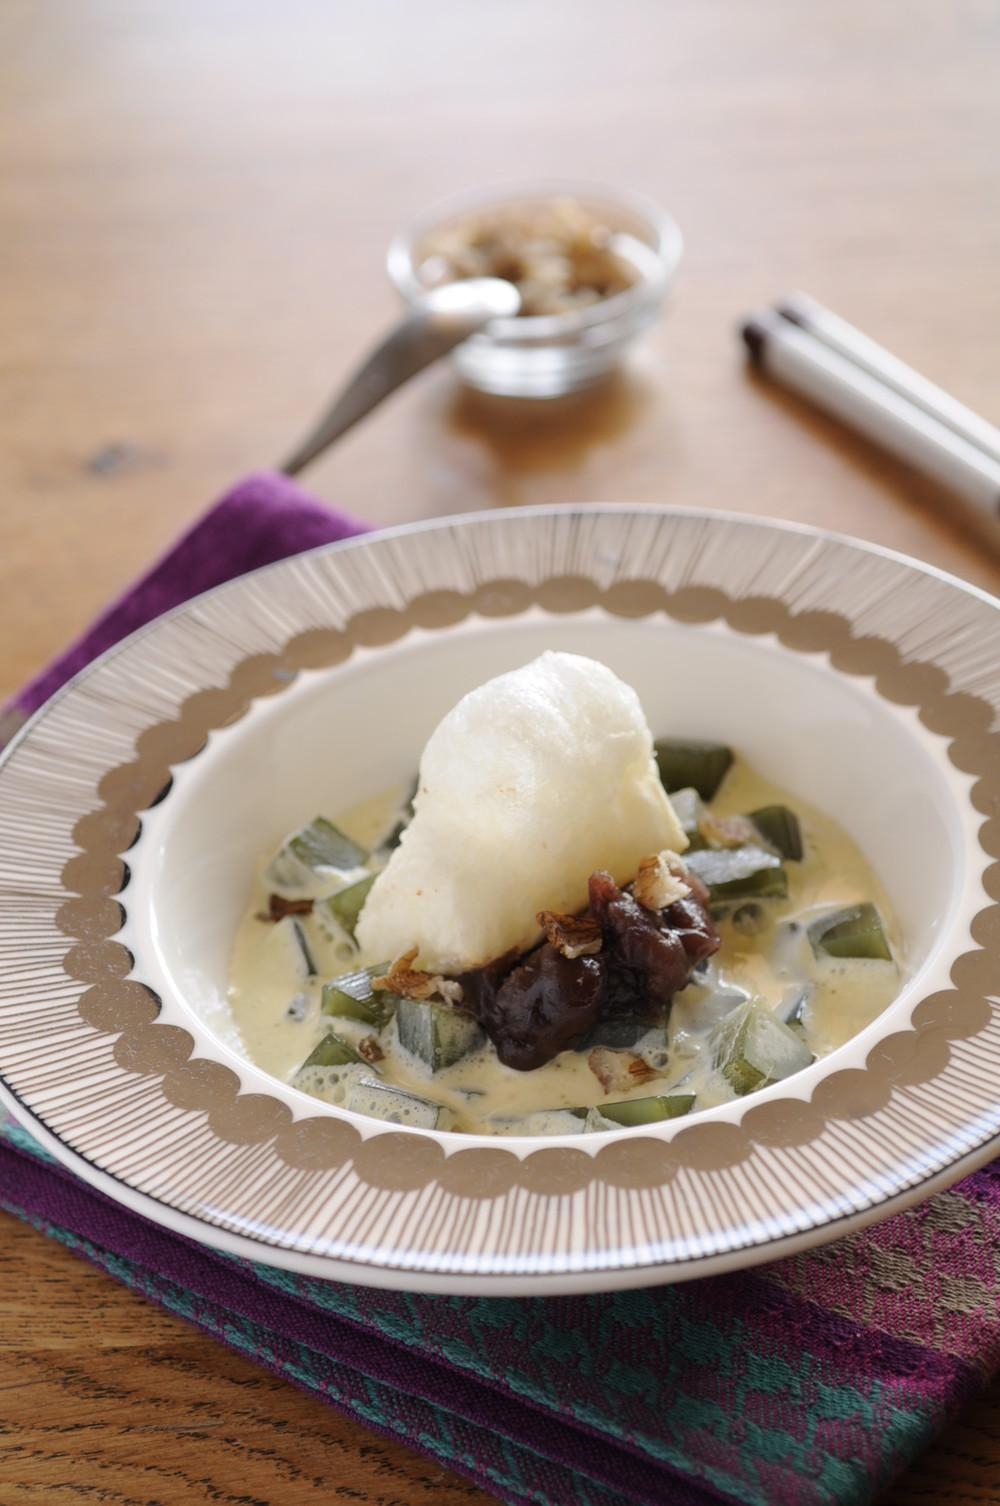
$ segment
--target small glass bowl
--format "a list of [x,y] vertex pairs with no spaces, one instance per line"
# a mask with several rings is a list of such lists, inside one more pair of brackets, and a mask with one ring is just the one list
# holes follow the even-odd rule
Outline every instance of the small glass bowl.
[[615,231],[627,233],[634,242],[630,259],[639,272],[638,280],[626,290],[580,310],[553,315],[498,319],[456,349],[451,359],[466,382],[482,391],[507,397],[554,398],[596,382],[614,368],[633,339],[656,319],[663,305],[682,252],[683,241],[677,223],[665,211],[639,195],[591,184],[542,183],[465,197],[437,207],[392,240],[387,257],[388,275],[406,302],[414,306],[428,289],[419,277],[422,244],[432,231],[458,224],[472,214],[509,205],[521,207],[561,199],[571,200]]

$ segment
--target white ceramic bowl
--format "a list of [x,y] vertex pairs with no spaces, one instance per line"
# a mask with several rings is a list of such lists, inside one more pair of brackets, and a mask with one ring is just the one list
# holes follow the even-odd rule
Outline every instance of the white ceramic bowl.
[[[1000,614],[987,598],[907,561],[809,531],[685,513],[596,509],[482,516],[391,533],[291,560],[209,594],[134,639],[86,673],[34,721],[0,773],[0,810],[51,923],[52,954],[37,982],[63,1001],[29,1049],[23,1047],[24,1000],[0,1006],[0,1061],[9,1097],[54,1150],[115,1196],[201,1239],[311,1273],[424,1288],[535,1291],[670,1280],[770,1257],[884,1215],[996,1151],[1000,1031],[985,995],[999,940],[986,874],[997,834],[982,824],[998,775],[992,713],[1000,698]],[[897,1000],[855,1040],[787,1082],[684,1120],[605,1135],[495,1139],[392,1127],[307,1098],[241,1058],[224,1004],[230,947],[255,863],[291,826],[404,781],[436,721],[468,688],[553,646],[598,657],[635,686],[655,732],[727,739],[778,783],[836,816],[859,844],[889,893],[904,940],[905,977]],[[69,792],[53,773],[52,750],[77,748],[81,773]],[[44,863],[29,835],[40,808],[47,812]],[[64,1059],[71,1095],[52,1072]]]

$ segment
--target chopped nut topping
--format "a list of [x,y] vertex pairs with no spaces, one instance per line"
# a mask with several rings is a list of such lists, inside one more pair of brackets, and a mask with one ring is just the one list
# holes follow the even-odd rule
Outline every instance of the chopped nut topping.
[[357,1049],[362,1058],[372,1064],[376,1063],[384,1059],[384,1051],[375,1035],[369,1035],[359,1040]]
[[660,911],[691,893],[682,861],[677,854],[668,849],[660,853],[645,858],[640,861],[633,887],[634,896],[637,902],[645,908],[654,911]]
[[637,281],[637,270],[615,251],[615,229],[573,199],[554,199],[547,202],[501,204],[440,227],[425,236],[420,247],[418,273],[425,286],[437,286],[470,277],[498,277],[517,285],[522,299],[522,316],[556,315],[581,309],[625,291]]
[[705,813],[698,822],[698,831],[709,845],[716,848],[735,848],[751,843],[760,844],[760,833],[747,817],[739,815],[723,817]]
[[288,899],[276,893],[270,893],[268,900],[268,912],[259,912],[256,917],[259,921],[275,923],[289,915],[307,915],[312,913],[315,901],[311,898]]
[[582,956],[594,955],[601,950],[603,938],[599,920],[589,912],[579,916],[559,914],[551,911],[540,911],[536,916],[536,921],[543,931],[548,942],[566,958],[572,960]]
[[643,1058],[631,1052],[614,1050],[607,1047],[594,1047],[588,1055],[588,1065],[606,1093],[627,1091],[645,1083],[663,1074]]
[[380,978],[373,978],[371,984],[373,990],[385,989],[414,1001],[428,1001],[436,998],[444,1002],[456,1005],[462,1002],[463,990],[459,982],[413,968],[419,948],[415,947],[393,962],[388,973]]

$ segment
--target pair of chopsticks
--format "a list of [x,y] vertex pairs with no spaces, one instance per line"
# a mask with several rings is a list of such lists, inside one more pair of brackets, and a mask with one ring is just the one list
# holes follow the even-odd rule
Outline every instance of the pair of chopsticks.
[[839,317],[806,296],[797,294],[748,319],[740,328],[754,365],[776,382],[800,394],[895,456],[943,485],[963,505],[967,517],[996,550],[1000,550],[1000,431]]

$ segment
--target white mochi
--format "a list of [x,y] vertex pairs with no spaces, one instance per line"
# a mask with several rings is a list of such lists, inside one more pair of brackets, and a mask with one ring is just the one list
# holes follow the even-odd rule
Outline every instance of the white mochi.
[[413,820],[369,894],[356,931],[364,958],[373,963],[390,961],[416,946],[420,968],[454,973],[531,946],[538,936],[537,911],[575,912],[586,904],[588,878],[596,869],[608,870],[619,884],[632,879],[641,858],[666,848],[681,851],[687,843],[657,774],[651,736],[636,692],[600,662],[572,654],[547,652],[524,668],[496,677],[466,695],[442,720],[424,748]]

